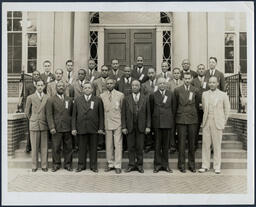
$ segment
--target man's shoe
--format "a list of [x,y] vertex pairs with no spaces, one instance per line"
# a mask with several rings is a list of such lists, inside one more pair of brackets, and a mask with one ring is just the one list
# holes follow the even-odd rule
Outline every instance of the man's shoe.
[[104,170],[104,172],[108,172],[114,170],[116,168],[112,167],[106,167]]
[[121,174],[121,169],[120,168],[116,168],[115,170],[116,174]]
[[100,151],[105,150],[105,146],[98,146],[97,149],[97,151]]
[[55,172],[61,168],[57,167],[53,167],[51,171],[54,172]]
[[196,169],[194,168],[189,168],[189,169],[192,173],[196,173]]
[[73,169],[72,168],[68,166],[69,167],[64,167],[65,170],[69,171],[73,171]]
[[169,173],[173,173],[173,171],[168,167],[164,168],[163,169],[163,170]]
[[95,172],[93,173],[98,173],[98,169],[92,168],[91,167],[91,171]]
[[48,170],[48,168],[42,168],[42,171],[47,172]]
[[216,169],[215,172],[215,174],[220,174],[221,173],[220,169]]
[[80,172],[86,169],[84,168],[78,168],[77,167],[76,172]]
[[170,154],[174,154],[176,151],[177,150],[173,147],[171,147],[170,152]]
[[159,171],[159,169],[155,169],[154,168],[153,173],[158,173]]
[[182,168],[178,170],[181,171],[179,172],[186,173],[186,170],[183,168]]
[[200,173],[204,173],[208,171],[208,169],[206,168],[202,168],[197,171]]
[[35,168],[31,170],[33,171],[31,172],[36,172],[37,170],[37,168]]
[[137,168],[138,172],[143,173],[144,173],[144,169],[141,167],[139,167]]
[[26,153],[30,153],[31,152],[31,148],[29,148],[27,147],[25,151]]
[[129,167],[124,171],[127,173],[133,171],[135,169],[133,167]]

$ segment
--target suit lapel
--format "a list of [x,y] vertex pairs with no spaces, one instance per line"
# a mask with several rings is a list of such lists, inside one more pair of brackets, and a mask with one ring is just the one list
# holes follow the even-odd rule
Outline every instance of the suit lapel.
[[131,112],[133,112],[133,101],[134,103],[133,99],[133,95],[132,94],[128,96],[128,101]]
[[40,104],[40,106],[38,112],[40,112],[45,104],[47,100],[47,97],[45,93],[43,96],[42,102],[36,94],[37,98],[38,97]]

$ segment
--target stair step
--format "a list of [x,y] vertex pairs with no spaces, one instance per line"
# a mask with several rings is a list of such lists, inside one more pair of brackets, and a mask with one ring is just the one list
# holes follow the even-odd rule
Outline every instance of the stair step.
[[[222,159],[222,163],[221,168],[224,169],[246,169],[247,167],[247,160],[245,159]],[[31,160],[30,158],[16,159],[9,158],[8,161],[8,167],[11,168],[31,168]],[[143,165],[145,169],[153,169],[153,159],[149,158],[146,158]],[[106,160],[102,158],[98,160],[98,168],[103,170],[106,166]],[[177,169],[177,163],[178,163],[177,159],[169,159],[169,164],[170,168],[175,169]],[[128,164],[128,159],[123,159],[122,164],[122,168],[126,168]],[[196,167],[198,170],[201,166],[201,159],[196,159]],[[73,158],[73,168],[77,168],[77,158]],[[51,168],[52,166],[52,162],[50,159],[48,162],[48,167]],[[211,168],[213,164],[213,161],[211,158]],[[89,162],[87,162],[87,166],[89,166]],[[63,164],[63,160],[62,158],[62,162]],[[39,165],[40,167],[40,163],[39,161]]]
[[[223,133],[230,133],[234,132],[233,127],[229,125],[227,127],[226,125],[223,131]],[[200,129],[200,133],[202,130],[202,126]]]

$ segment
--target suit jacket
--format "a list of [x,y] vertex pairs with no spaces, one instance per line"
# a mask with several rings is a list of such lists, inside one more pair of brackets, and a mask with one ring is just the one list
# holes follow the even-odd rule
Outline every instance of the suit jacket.
[[70,79],[68,79],[68,72],[66,71],[63,72],[63,78],[62,78],[68,86],[69,84],[73,85],[77,78],[76,77],[74,70],[73,70],[71,74]]
[[42,80],[46,83],[44,84],[47,84],[54,81],[55,79],[55,75],[50,72],[47,76],[45,73],[41,73],[41,75],[40,75]]
[[120,69],[118,69],[117,75],[115,74],[114,73],[112,68],[109,72],[109,77],[116,80],[117,81],[119,81],[123,75],[125,73]]
[[[75,99],[80,96],[84,94],[83,91],[83,87],[81,87],[81,85],[78,79],[75,81],[74,80],[73,86],[73,90],[71,95],[70,93],[70,97],[74,97],[74,99]],[[83,81],[86,82],[86,80]]]
[[109,95],[109,91],[105,91],[104,93],[100,94],[104,107],[105,128],[105,130],[114,130],[121,126],[121,111],[124,95],[124,94],[114,89],[113,89],[111,97],[112,97],[110,102]]
[[[198,76],[197,72],[194,71],[190,69],[190,72],[193,78],[196,78]],[[185,78],[184,77],[184,72],[182,69],[181,74],[181,79]]]
[[28,96],[26,105],[25,109],[25,113],[29,120],[29,130],[34,131],[43,131],[48,130],[48,127],[46,117],[46,103],[49,97],[47,94],[44,94],[44,95],[41,101],[40,99],[36,93],[32,94],[33,95]]
[[90,70],[89,68],[86,72],[86,79],[90,81],[92,84],[92,82],[100,77],[101,77],[101,73],[95,70],[94,69],[92,74],[88,73],[91,72],[88,70]]
[[46,113],[48,125],[50,130],[53,129],[54,129],[58,132],[70,132],[71,130],[72,110],[73,102],[71,98],[66,96],[64,96],[64,101],[60,99],[57,95],[51,97],[47,100],[46,107]]
[[[176,101],[176,107],[175,111],[176,117],[176,123],[179,124],[196,124],[198,123],[198,119],[199,101],[199,94],[198,89],[191,85],[189,91],[186,91],[184,85],[181,86],[177,88],[175,88],[174,93]],[[192,97],[191,98],[191,99],[188,98]]]
[[[47,95],[51,97],[52,96],[53,96],[57,94],[56,89],[56,81],[52,82],[47,85]],[[68,96],[70,96],[70,87],[66,85],[65,95]]]
[[179,82],[177,86],[176,83],[174,79],[173,78],[170,82],[170,90],[174,93],[175,88],[176,88],[184,84],[183,80],[179,80]]
[[148,96],[151,94],[152,94],[156,91],[158,90],[157,81],[155,78],[155,84],[153,89],[150,84],[150,80],[148,80],[144,83],[143,83],[141,87],[142,87],[142,93],[143,91],[145,95]]
[[[167,71],[166,74],[167,78],[166,79],[168,82],[172,80],[173,78],[173,76],[171,72],[169,71]],[[164,76],[162,72],[156,75],[157,80],[159,78],[164,78]]]
[[[218,70],[216,68],[215,71],[214,76],[217,77],[217,78],[219,82],[218,90],[219,88],[220,90],[225,92],[226,89],[225,82],[224,74]],[[207,70],[205,74],[205,78],[208,84],[209,81],[210,75],[210,70],[211,69]]]
[[104,92],[107,91],[106,84],[106,79],[104,80],[103,78],[99,78],[93,81],[94,95],[99,96]]
[[175,104],[175,100],[171,91],[166,90],[165,92],[165,96],[166,98],[163,97],[159,90],[157,90],[157,91],[150,95],[150,102],[152,117],[152,125],[154,129],[160,128],[164,128],[168,129],[173,128],[174,124],[174,116]]
[[[138,123],[138,128],[139,132],[144,133],[146,128],[150,128],[151,126],[151,122],[150,105],[148,97],[147,97],[142,93],[140,93],[140,97],[138,103]],[[130,133],[132,132],[134,128],[133,123],[134,125],[134,104],[135,104],[132,93],[124,98],[122,108],[122,129],[126,129],[125,128],[129,131],[127,132]]]
[[126,77],[122,76],[120,80],[116,82],[116,84],[115,89],[121,92],[126,96],[132,93],[131,84],[134,79],[135,81],[135,79],[131,77],[131,79],[130,83],[125,83],[125,79],[124,78]]
[[138,80],[142,83],[146,82],[149,78],[148,77],[147,75],[148,69],[146,69],[143,65],[143,69],[141,74],[140,75],[137,71],[137,67],[136,65],[132,71],[131,75],[134,79]]
[[24,100],[26,104],[26,101],[28,96],[33,94],[34,92],[35,94],[36,88],[32,80],[31,82],[26,83],[25,86]]
[[[227,122],[230,110],[230,105],[228,97],[226,93],[221,91],[218,89],[216,89],[214,103],[213,102],[214,107],[213,112],[215,124],[217,129],[224,129],[226,122]],[[210,93],[213,93],[209,90],[204,92],[203,93],[202,98],[202,102],[204,113],[202,125],[202,127],[204,127],[206,123],[208,117],[209,109],[209,99]]]
[[204,77],[204,81],[202,84],[198,77],[196,77],[196,78],[192,80],[191,85],[192,85],[198,89],[199,93],[199,99],[201,104],[202,102],[202,93],[205,91],[209,90],[209,87],[207,82]]
[[72,130],[77,130],[78,135],[79,134],[96,134],[99,130],[103,130],[104,128],[104,112],[102,100],[98,97],[92,95],[89,101],[86,101],[84,95],[82,95],[75,99],[74,102],[72,116]]

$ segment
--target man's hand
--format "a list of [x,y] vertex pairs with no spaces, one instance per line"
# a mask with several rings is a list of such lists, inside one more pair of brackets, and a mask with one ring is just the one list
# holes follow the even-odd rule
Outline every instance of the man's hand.
[[72,130],[72,135],[75,136],[77,135],[77,130]]
[[102,130],[98,130],[98,134],[103,134],[104,136],[104,131]]
[[125,128],[126,129],[122,129],[122,133],[126,135],[128,134],[128,130]]
[[145,134],[149,134],[151,130],[149,129],[151,128],[146,128],[145,130]]
[[52,135],[56,134],[56,129],[54,128],[50,130],[50,132]]

